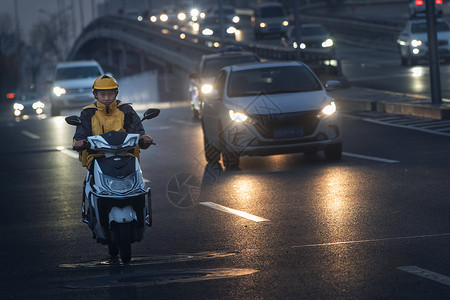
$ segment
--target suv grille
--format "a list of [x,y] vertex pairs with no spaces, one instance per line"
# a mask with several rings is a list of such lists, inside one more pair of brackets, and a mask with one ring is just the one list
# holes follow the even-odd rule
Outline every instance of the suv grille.
[[319,122],[317,115],[319,114],[320,110],[290,113],[285,113],[270,115],[251,115],[250,117],[254,122],[254,126],[263,137],[267,139],[277,139],[301,137],[311,135],[315,130]]

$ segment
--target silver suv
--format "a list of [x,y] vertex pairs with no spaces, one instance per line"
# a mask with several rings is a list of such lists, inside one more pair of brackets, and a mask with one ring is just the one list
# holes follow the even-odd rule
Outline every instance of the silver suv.
[[51,116],[60,115],[61,109],[70,108],[80,108],[93,102],[94,98],[92,92],[92,86],[95,79],[99,76],[104,73],[102,68],[98,62],[94,60],[87,60],[85,61],[75,61],[58,63],[56,67],[50,93],[51,109]]

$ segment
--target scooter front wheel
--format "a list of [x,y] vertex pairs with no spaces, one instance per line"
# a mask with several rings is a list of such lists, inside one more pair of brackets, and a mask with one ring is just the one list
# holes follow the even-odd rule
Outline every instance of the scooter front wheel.
[[119,247],[120,257],[123,263],[127,263],[130,262],[131,258],[131,231],[130,224],[128,223],[120,223],[122,224],[118,224],[119,230]]

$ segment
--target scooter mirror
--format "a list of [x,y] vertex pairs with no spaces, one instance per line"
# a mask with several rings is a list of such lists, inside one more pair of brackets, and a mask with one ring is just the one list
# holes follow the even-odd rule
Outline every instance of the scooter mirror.
[[149,109],[145,111],[144,115],[143,120],[151,119],[157,117],[159,115],[160,111],[159,109]]
[[70,125],[77,126],[82,124],[81,120],[78,116],[72,115],[74,116],[69,116],[65,118],[66,123],[68,123]]

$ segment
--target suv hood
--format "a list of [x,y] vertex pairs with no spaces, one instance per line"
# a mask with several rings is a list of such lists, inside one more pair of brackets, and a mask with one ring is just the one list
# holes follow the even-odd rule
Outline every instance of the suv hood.
[[58,86],[64,88],[83,88],[92,87],[94,82],[95,78],[79,78],[79,79],[59,80],[54,81],[53,86]]
[[230,98],[224,103],[227,108],[240,111],[244,113],[253,115],[262,114],[268,114],[287,113],[303,111],[308,111],[321,109],[333,100],[330,96],[329,97],[324,89],[319,91],[279,94],[262,94],[254,96]]

